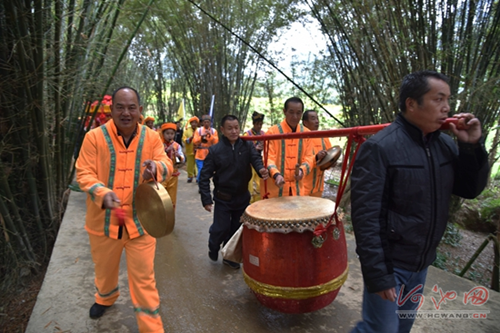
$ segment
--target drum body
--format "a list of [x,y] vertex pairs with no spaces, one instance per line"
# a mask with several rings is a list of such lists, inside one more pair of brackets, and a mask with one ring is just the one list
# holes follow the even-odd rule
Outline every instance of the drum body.
[[283,197],[259,201],[249,206],[242,217],[244,225],[243,234],[243,272],[245,280],[262,305],[284,313],[304,313],[318,310],[330,304],[335,298],[347,277],[348,268],[345,236],[342,223],[331,225],[323,235],[321,240],[314,236],[313,231],[318,224],[326,225],[334,211],[335,204],[327,199],[312,197]]

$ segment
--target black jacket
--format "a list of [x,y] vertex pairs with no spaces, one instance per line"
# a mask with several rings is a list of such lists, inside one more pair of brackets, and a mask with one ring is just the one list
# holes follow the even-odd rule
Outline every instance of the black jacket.
[[240,138],[232,146],[226,137],[221,136],[222,139],[216,144],[209,148],[209,152],[204,161],[203,167],[200,174],[199,187],[203,207],[213,203],[210,191],[210,178],[213,178],[215,188],[214,192],[219,191],[227,195],[238,195],[248,193],[248,184],[252,176],[251,165],[257,172],[261,169],[264,168],[261,155],[255,148],[251,141],[245,141]]
[[415,272],[427,268],[436,259],[436,249],[444,233],[447,222],[451,193],[466,198],[474,198],[484,189],[488,176],[488,163],[487,154],[482,143],[474,144],[458,143],[458,148],[451,137],[439,131],[432,133],[425,140],[421,131],[410,123],[400,114],[392,124],[363,143],[355,160],[351,178],[351,214],[364,280],[369,292],[378,292],[394,287],[393,266]]

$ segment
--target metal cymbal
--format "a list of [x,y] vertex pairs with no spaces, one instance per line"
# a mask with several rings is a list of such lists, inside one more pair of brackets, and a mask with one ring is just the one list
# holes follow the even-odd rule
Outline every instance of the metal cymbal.
[[159,238],[169,234],[173,231],[175,223],[175,213],[170,196],[165,188],[160,183],[150,182],[146,182],[139,185],[136,190],[135,199],[135,206],[137,211],[137,215],[142,225],[148,234],[156,238]]
[[317,165],[320,169],[321,170],[325,170],[333,166],[338,159],[339,159],[341,153],[341,149],[338,145],[332,147],[327,150],[327,154],[322,160],[317,163]]

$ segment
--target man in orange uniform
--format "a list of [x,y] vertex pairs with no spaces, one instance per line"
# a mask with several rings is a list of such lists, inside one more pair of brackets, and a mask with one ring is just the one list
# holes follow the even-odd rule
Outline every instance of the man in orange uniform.
[[[162,321],[159,315],[159,298],[154,273],[154,262],[156,239],[146,233],[138,219],[134,201],[135,188],[144,180],[150,180],[153,174],[158,181],[162,181],[171,176],[173,168],[171,160],[166,156],[158,133],[138,123],[142,108],[138,92],[131,87],[121,87],[113,93],[112,120],[102,126],[91,131],[86,134],[76,165],[78,186],[88,193],[87,200],[86,229],[89,235],[91,252],[94,263],[96,292],[95,303],[90,310],[90,317],[94,319],[101,317],[107,308],[114,304],[119,295],[118,276],[121,253],[125,248],[130,292],[140,332],[164,332]],[[123,227],[113,211],[113,207],[121,207],[125,214]],[[141,167],[147,167],[143,172],[141,178]]]
[[197,182],[198,184],[201,171],[203,167],[203,162],[207,156],[209,147],[219,142],[217,130],[211,127],[211,117],[208,115],[203,115],[201,118],[202,127],[198,128],[195,132],[193,140],[193,143],[196,149],[195,158],[197,169],[198,169]]
[[[303,186],[302,181],[303,177],[309,174],[314,164],[313,145],[310,139],[301,139],[271,140],[269,145],[268,160],[268,168],[270,175],[274,179],[275,183],[268,186],[269,198],[287,196],[298,196],[303,195]],[[284,110],[285,119],[280,124],[272,126],[266,133],[266,135],[300,132],[308,132],[309,130],[300,123],[304,107],[302,100],[297,97],[292,97],[285,101]],[[260,194],[264,195],[263,190]]]
[[[304,190],[304,195],[308,195],[318,197],[322,197],[324,186],[324,170],[320,170],[316,163],[322,160],[327,154],[326,150],[332,147],[329,138],[313,138],[309,140],[313,141],[313,154],[315,154],[315,164],[311,173],[303,178]],[[308,110],[303,113],[302,122],[305,127],[312,131],[317,131],[319,127],[319,120],[316,111],[312,110]]]
[[174,168],[172,176],[162,184],[168,192],[172,202],[174,210],[176,206],[176,201],[178,182],[178,176],[181,174],[178,170],[178,164],[184,163],[185,159],[182,149],[182,146],[175,141],[174,140],[176,135],[177,127],[176,123],[166,123],[161,126],[161,134],[162,140],[164,147],[165,152],[170,159],[174,162]]
[[193,141],[195,132],[198,127],[199,119],[195,116],[189,119],[190,127],[184,130],[182,141],[183,140],[185,148],[186,161],[186,165],[188,176],[187,182],[191,184],[193,177],[197,174],[195,166],[195,151]]
[[[252,170],[252,177],[249,182],[248,187],[251,196],[250,203],[253,203],[261,199],[260,188],[260,184],[261,178],[253,168]],[[262,129],[264,118],[264,114],[253,112],[252,118],[253,127],[242,135],[247,136],[252,136],[263,135],[266,133]],[[263,146],[263,141],[253,141],[254,146],[259,153],[262,154]]]

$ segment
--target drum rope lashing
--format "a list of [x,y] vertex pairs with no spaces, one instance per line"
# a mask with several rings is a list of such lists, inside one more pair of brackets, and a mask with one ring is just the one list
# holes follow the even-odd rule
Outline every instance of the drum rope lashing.
[[[332,220],[335,219],[335,224],[340,224],[337,211],[347,184],[347,181],[351,173],[354,164],[355,158],[362,143],[366,140],[363,136],[359,134],[359,127],[353,127],[350,132],[348,139],[347,145],[342,164],[342,169],[336,198],[335,207],[334,211],[330,218],[328,223],[324,227],[321,223],[315,228],[314,233],[316,240],[322,243],[323,235],[332,224]],[[353,141],[357,143],[356,147],[353,154],[351,158],[349,158],[352,147]]]

